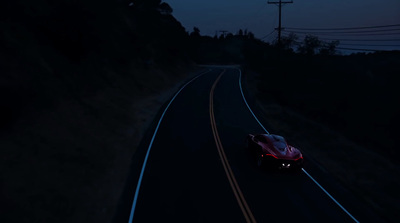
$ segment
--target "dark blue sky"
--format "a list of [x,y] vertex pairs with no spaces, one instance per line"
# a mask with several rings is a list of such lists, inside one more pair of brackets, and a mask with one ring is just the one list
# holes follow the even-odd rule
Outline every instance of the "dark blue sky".
[[[278,6],[267,4],[267,0],[165,0],[174,10],[173,14],[182,24],[188,31],[192,31],[194,26],[198,27],[203,35],[208,35],[213,36],[217,30],[226,30],[235,34],[240,28],[247,29],[253,32],[257,38],[262,38],[271,32],[278,23]],[[394,24],[400,24],[400,0],[294,0],[294,3],[285,5],[282,11],[282,27],[319,28],[332,28],[374,26]],[[352,36],[352,38],[361,39],[369,38],[370,39],[400,39],[400,34],[395,35],[379,36]],[[361,44],[369,44],[374,45],[387,44],[400,45],[400,41],[394,42],[378,42],[361,42]],[[276,37],[275,33],[264,39],[264,41],[271,41]],[[382,47],[386,49],[400,49],[400,47]],[[339,37],[344,38],[348,39],[348,35]],[[373,48],[372,47],[362,46],[365,48]],[[393,27],[399,29],[400,27]]]

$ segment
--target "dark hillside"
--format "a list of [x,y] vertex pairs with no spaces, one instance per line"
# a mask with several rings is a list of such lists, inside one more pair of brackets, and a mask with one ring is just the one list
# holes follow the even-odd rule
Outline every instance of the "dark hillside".
[[380,153],[397,163],[399,153],[395,145],[395,140],[398,133],[400,106],[397,102],[400,98],[400,91],[397,86],[400,81],[399,72],[400,54],[395,52],[370,54],[356,54],[348,56],[323,56],[319,55],[311,57],[300,55],[287,55],[276,61],[267,61],[269,65],[263,68],[258,89],[266,96],[272,97],[280,104],[291,108],[342,133],[363,145]]
[[0,120],[0,139],[1,157],[0,194],[1,222],[110,222],[114,213],[128,174],[129,162],[142,135],[159,108],[175,89],[194,69],[185,51],[188,36],[179,22],[171,15],[172,9],[159,1],[133,1],[133,5],[129,6],[130,1],[92,0],[79,1],[71,0],[52,1],[44,0],[35,1],[17,0],[2,3],[0,9],[0,109],[2,113]]
[[[184,28],[170,15],[161,15],[156,8],[132,7],[111,1],[61,1],[53,2],[44,0],[32,2],[19,0],[7,3],[6,7],[2,7],[1,64],[1,81],[2,97],[10,92],[16,100],[5,97],[2,109],[5,113],[15,116],[23,111],[28,111],[24,106],[34,102],[36,106],[51,106],[51,98],[68,97],[72,95],[78,96],[91,94],[120,78],[115,75],[109,73],[114,72],[124,76],[132,75],[132,68],[139,68],[144,69],[155,68],[164,69],[177,63],[184,64],[188,62],[183,52],[186,35]],[[17,118],[8,116],[7,123]],[[12,102],[12,107],[6,104]]]
[[310,56],[283,52],[275,57],[265,60],[263,64],[246,68],[244,72],[251,85],[250,90],[256,97],[271,131],[283,135],[296,146],[303,149],[306,158],[320,165],[339,182],[371,207],[378,214],[389,222],[395,222],[399,217],[400,206],[398,202],[399,196],[397,190],[400,186],[399,152],[396,143],[399,132],[398,127],[400,123],[398,115],[400,111],[400,89],[396,86],[400,83],[399,70],[400,56],[399,52],[378,52],[370,54],[356,54],[348,56],[326,56],[318,55]]

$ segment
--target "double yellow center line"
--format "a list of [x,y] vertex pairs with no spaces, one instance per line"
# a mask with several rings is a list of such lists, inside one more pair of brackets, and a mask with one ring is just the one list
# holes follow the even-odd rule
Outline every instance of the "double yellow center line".
[[217,126],[215,121],[213,103],[213,97],[215,88],[218,82],[226,70],[224,70],[218,77],[214,83],[211,89],[210,94],[210,104],[209,108],[211,124],[214,137],[220,158],[223,165],[224,169],[237,201],[247,222],[250,223],[255,223],[256,221],[243,195],[238,184],[232,171],[225,153],[218,133]]

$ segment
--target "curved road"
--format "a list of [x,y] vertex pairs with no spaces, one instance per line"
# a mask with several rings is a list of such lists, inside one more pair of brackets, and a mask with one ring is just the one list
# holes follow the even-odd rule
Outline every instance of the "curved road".
[[269,128],[257,120],[243,94],[240,83],[241,69],[225,67],[210,67],[208,71],[200,75],[184,86],[167,105],[154,123],[154,128],[135,155],[129,184],[125,192],[125,198],[117,222],[124,222],[382,222],[379,218],[311,161],[301,173],[284,173],[258,170],[255,166],[255,162],[244,148],[245,136],[249,133],[263,133]]

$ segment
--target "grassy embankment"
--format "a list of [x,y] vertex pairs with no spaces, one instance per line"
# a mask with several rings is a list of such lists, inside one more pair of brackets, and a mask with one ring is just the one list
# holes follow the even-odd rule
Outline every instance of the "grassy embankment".
[[161,106],[172,94],[193,69],[184,52],[186,34],[183,27],[170,15],[162,15],[154,9],[129,7],[110,1],[60,1],[52,3],[44,0],[32,2],[22,0],[9,2],[1,9],[0,64],[0,91],[2,115],[0,119],[1,176],[0,193],[1,222],[110,222],[124,186],[131,158],[145,130]]
[[286,66],[278,63],[258,67],[257,72],[246,71],[248,87],[256,97],[259,105],[263,108],[264,115],[272,132],[284,135],[291,142],[300,148],[314,160],[318,162],[345,186],[371,206],[376,212],[389,221],[394,221],[400,217],[399,194],[396,189],[400,187],[399,153],[395,143],[398,132],[400,106],[398,104],[400,92],[397,86],[399,82],[398,74],[400,58],[399,54],[381,54],[361,55],[330,57],[326,58],[317,56],[310,58],[301,55],[284,57]]

